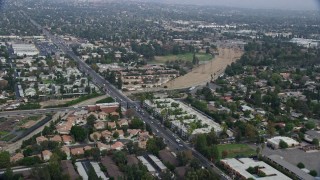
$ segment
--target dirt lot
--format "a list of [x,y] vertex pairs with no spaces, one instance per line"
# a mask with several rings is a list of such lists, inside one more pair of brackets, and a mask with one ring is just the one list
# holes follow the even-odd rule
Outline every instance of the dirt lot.
[[164,85],[168,87],[168,89],[178,89],[187,88],[204,84],[210,81],[213,75],[215,80],[220,74],[222,74],[227,66],[228,65],[237,60],[241,57],[243,53],[244,52],[239,49],[231,48],[220,48],[219,51],[219,55],[211,61],[205,64],[202,64],[195,68],[189,73],[185,75],[171,81]]

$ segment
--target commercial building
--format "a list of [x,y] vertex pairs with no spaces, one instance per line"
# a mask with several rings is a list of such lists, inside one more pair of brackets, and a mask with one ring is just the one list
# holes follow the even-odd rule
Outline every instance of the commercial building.
[[18,56],[31,56],[38,55],[39,53],[39,51],[34,44],[12,44],[12,49],[13,47],[14,53]]
[[267,140],[267,145],[272,148],[274,149],[278,149],[279,147],[280,142],[282,141],[286,143],[289,147],[293,147],[301,145],[300,144],[300,143],[293,139],[288,137],[281,136],[277,136]]
[[271,155],[267,157],[267,159],[284,169],[287,173],[288,172],[294,176],[298,179],[303,180],[314,180],[315,178],[303,171],[294,165],[291,164],[284,160],[283,157],[282,157],[278,155]]
[[[229,159],[225,159],[221,160],[221,163],[226,170],[236,179],[250,179],[248,178],[263,180],[288,180],[292,179],[288,177],[279,171],[262,161],[258,161],[248,158],[242,158],[238,159],[233,158]],[[248,170],[250,167],[253,168],[257,167],[257,174],[251,174]],[[258,174],[264,174],[264,176],[259,177]]]

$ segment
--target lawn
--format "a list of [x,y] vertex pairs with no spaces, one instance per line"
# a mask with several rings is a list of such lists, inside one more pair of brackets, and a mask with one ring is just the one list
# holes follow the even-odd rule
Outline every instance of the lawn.
[[[165,63],[167,61],[173,61],[181,59],[181,60],[188,61],[192,61],[193,59],[193,53],[185,53],[187,54],[172,55],[160,56],[156,56],[154,61],[151,62],[154,63]],[[208,61],[213,59],[212,55],[204,53],[197,53],[196,56],[197,57],[199,58],[199,61]]]
[[244,144],[224,144],[222,145],[218,145],[218,150],[220,154],[220,157],[222,157],[222,152],[225,151],[228,153],[227,156],[227,158],[233,158],[237,156],[239,156],[243,157],[244,156],[246,157],[257,154],[256,153],[255,150],[249,147],[248,145]]

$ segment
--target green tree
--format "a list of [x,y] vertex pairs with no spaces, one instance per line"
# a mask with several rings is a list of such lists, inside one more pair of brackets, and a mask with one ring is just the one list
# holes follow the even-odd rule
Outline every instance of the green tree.
[[261,149],[262,148],[258,147],[257,146],[256,151],[257,156],[259,156],[261,151]]
[[195,142],[196,142],[195,145],[195,149],[199,151],[199,152],[203,154],[206,150],[208,144],[207,143],[206,136],[203,134],[201,134],[197,136]]
[[245,134],[247,138],[251,140],[255,138],[256,137],[258,133],[257,132],[256,127],[251,124],[247,123],[245,127]]
[[152,133],[152,129],[150,125],[148,124],[146,124],[146,131],[148,131],[151,135]]
[[97,148],[95,147],[89,150],[86,150],[84,154],[85,157],[87,158],[92,157],[94,161],[100,161],[101,157],[100,150]]
[[285,149],[289,147],[288,145],[285,141],[281,140],[280,139],[279,146],[281,149]]
[[189,159],[184,152],[178,152],[177,155],[177,159],[180,167],[181,166],[185,166],[189,161]]
[[190,162],[190,167],[194,169],[198,169],[201,168],[201,165],[199,160],[194,158],[194,160],[193,158]]
[[292,123],[287,123],[285,127],[285,132],[291,132],[293,129],[294,128],[294,124]]
[[115,139],[119,138],[119,134],[116,130],[113,135],[114,140]]
[[3,152],[0,152],[0,168],[6,168],[10,166],[10,156],[9,152],[5,151],[1,151]]
[[120,165],[125,165],[127,162],[126,153],[121,151],[116,151],[113,155],[113,159],[115,163],[119,166]]
[[155,138],[150,138],[147,142],[146,148],[148,152],[149,152],[157,156],[160,150],[164,149],[167,146],[164,143],[162,138],[158,137],[153,137]]
[[272,122],[270,122],[272,121],[268,122],[267,127],[267,134],[271,136],[273,136],[274,135],[276,130]]
[[313,170],[312,169],[309,173],[311,176],[316,177],[317,175],[317,171]]
[[120,103],[119,106],[117,110],[117,111],[119,114],[120,118],[123,118],[122,107]]
[[12,169],[9,167],[7,167],[5,172],[4,172],[3,176],[5,180],[13,180],[13,176],[14,177]]
[[48,166],[49,172],[52,180],[58,180],[62,179],[62,175],[61,171],[62,172],[60,168],[60,160],[58,155],[56,154],[52,154],[52,156],[50,158]]
[[217,162],[219,161],[221,157],[220,156],[219,150],[218,150],[217,146],[210,146],[210,148],[209,146],[207,150],[208,154],[207,157],[211,159],[212,161]]
[[203,168],[200,169],[187,171],[185,177],[186,180],[196,180],[213,179],[219,179],[219,177],[211,171],[210,171],[207,169],[201,169]]
[[306,128],[310,130],[310,129],[314,129],[316,126],[315,122],[311,121],[310,121],[305,124],[305,128]]
[[301,162],[300,161],[297,165],[297,167],[301,169],[305,168],[305,165]]
[[130,129],[144,129],[144,125],[143,121],[138,118],[135,117],[131,122],[130,126],[129,124]]
[[315,138],[312,140],[312,144],[316,146],[319,146],[319,139]]
[[93,114],[92,114],[88,116],[86,120],[87,120],[87,124],[92,127],[93,127],[94,124],[97,119],[96,118]]
[[122,88],[123,83],[122,80],[121,76],[118,77],[117,88],[121,90]]
[[36,166],[32,168],[31,173],[32,179],[39,180],[51,180],[51,178],[49,170],[47,165],[36,165]]
[[73,126],[71,129],[70,133],[72,134],[76,141],[82,142],[86,139],[87,135],[87,133],[85,129],[79,126]]

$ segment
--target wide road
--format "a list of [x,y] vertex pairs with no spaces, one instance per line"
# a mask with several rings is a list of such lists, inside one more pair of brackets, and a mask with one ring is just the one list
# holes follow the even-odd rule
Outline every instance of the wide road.
[[43,114],[59,112],[64,111],[76,111],[80,110],[85,109],[85,106],[75,106],[73,107],[69,107],[53,108],[41,109],[23,110],[5,111],[0,111],[0,117],[17,116],[31,115]]
[[184,142],[180,138],[177,142],[177,136],[167,129],[166,129],[160,124],[155,120],[150,118],[150,116],[144,109],[140,108],[139,102],[135,102],[130,99],[126,96],[119,90],[106,80],[100,75],[96,72],[88,65],[77,56],[76,56],[72,50],[67,44],[64,39],[58,36],[52,35],[49,31],[42,27],[32,19],[23,12],[20,13],[24,14],[28,18],[29,18],[31,23],[43,31],[47,38],[49,39],[57,46],[67,55],[75,61],[78,65],[79,70],[92,78],[92,82],[97,86],[103,91],[108,94],[112,97],[114,97],[117,102],[121,103],[126,103],[131,108],[136,109],[135,114],[140,118],[146,123],[149,124],[155,134],[163,138],[165,142],[168,146],[177,150],[191,150],[196,158],[199,159],[203,166],[211,169],[221,177],[221,179],[231,179],[206,158],[198,152],[192,148],[192,146]]

